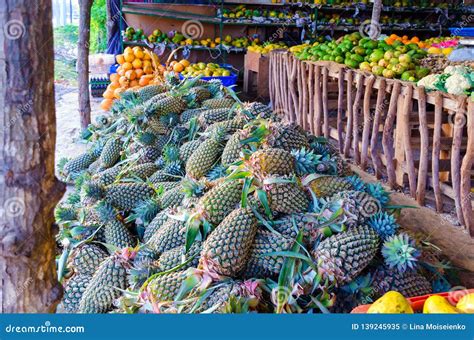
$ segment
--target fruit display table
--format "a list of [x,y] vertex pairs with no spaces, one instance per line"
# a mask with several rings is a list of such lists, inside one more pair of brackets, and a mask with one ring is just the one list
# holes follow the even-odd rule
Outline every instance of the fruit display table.
[[336,139],[340,151],[347,157],[352,157],[356,163],[364,169],[372,166],[377,177],[386,177],[392,189],[408,183],[409,193],[421,204],[425,203],[427,189],[433,189],[437,211],[441,212],[448,197],[454,201],[456,215],[461,223],[474,235],[474,221],[471,195],[473,178],[471,169],[474,159],[474,102],[465,95],[451,95],[438,91],[426,92],[424,88],[409,82],[381,77],[361,70],[354,70],[344,65],[329,61],[310,62],[297,60],[291,53],[273,51],[270,56],[270,97],[276,111],[287,116],[289,120],[297,123],[318,136],[322,135]]

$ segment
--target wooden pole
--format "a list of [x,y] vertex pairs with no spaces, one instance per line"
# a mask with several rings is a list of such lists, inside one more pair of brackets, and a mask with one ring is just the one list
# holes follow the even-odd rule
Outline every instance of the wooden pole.
[[436,209],[438,212],[442,212],[443,208],[443,201],[440,186],[440,182],[439,163],[441,147],[441,137],[442,115],[442,105],[443,99],[440,92],[435,93],[434,116],[433,140],[432,153],[432,185],[435,197]]
[[471,171],[474,161],[474,102],[469,100],[467,109],[466,128],[468,137],[466,154],[463,159],[461,166],[461,204],[466,228],[472,238],[474,235],[474,218],[472,208],[471,178]]
[[4,28],[0,36],[0,120],[2,127],[0,135],[0,206],[3,210],[0,225],[0,313],[44,313],[53,312],[61,297],[62,289],[56,280],[55,261],[56,249],[52,226],[54,222],[53,209],[65,191],[64,185],[56,179],[54,174],[56,129],[54,98],[53,37],[51,0],[17,0],[4,2],[0,14],[0,27]]
[[380,18],[382,7],[382,0],[374,0],[374,2],[372,14],[370,22],[369,37],[374,40],[377,39],[380,34],[381,31],[380,26]]
[[91,9],[93,0],[79,0],[80,15],[79,22],[79,30],[78,51],[77,66],[79,89],[79,110],[81,126],[82,129],[86,129],[91,122],[91,113],[89,89],[89,49],[90,31]]

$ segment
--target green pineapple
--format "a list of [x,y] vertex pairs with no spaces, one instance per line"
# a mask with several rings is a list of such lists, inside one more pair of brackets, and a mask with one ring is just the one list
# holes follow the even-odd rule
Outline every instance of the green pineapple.
[[166,92],[167,90],[166,86],[159,84],[151,84],[153,85],[148,85],[141,88],[136,91],[136,97],[138,98],[139,102],[144,102],[159,94]]
[[225,136],[223,131],[220,130],[212,136],[201,143],[195,151],[189,158],[186,163],[186,174],[190,177],[195,179],[199,179],[207,174],[211,170],[218,160],[222,153],[223,149],[222,142]]
[[187,162],[189,158],[197,149],[202,142],[201,140],[197,139],[196,140],[192,140],[185,143],[180,147],[179,153],[181,161],[185,163]]
[[149,177],[157,171],[158,171],[158,168],[156,164],[152,163],[142,163],[144,164],[135,165],[126,170],[122,177],[126,177],[139,178],[143,180],[147,179]]
[[186,228],[184,222],[170,218],[151,236],[151,237],[147,243],[147,246],[152,250],[158,254],[161,254],[166,251],[184,245],[185,241]]
[[101,166],[104,168],[109,168],[113,166],[120,158],[123,144],[119,138],[111,137],[106,143],[102,152],[100,156]]
[[185,197],[185,193],[184,193],[182,185],[179,185],[174,188],[166,191],[165,191],[161,197],[161,206],[163,209],[168,208],[174,208],[179,206],[182,202]]
[[96,182],[100,185],[102,186],[106,186],[112,184],[116,179],[122,170],[122,166],[120,165],[116,165],[103,171],[93,176],[92,175],[92,180]]
[[251,252],[252,247],[257,229],[257,220],[250,208],[238,208],[233,211],[213,230],[204,243],[200,261],[200,266],[207,268],[212,272],[227,276],[235,277],[244,269]]
[[231,111],[227,108],[220,108],[216,109],[210,109],[202,112],[199,116],[199,121],[201,125],[206,126],[210,125],[214,123],[221,122],[229,119],[231,114]]
[[229,166],[236,161],[240,159],[240,153],[243,147],[240,141],[241,141],[241,135],[239,131],[237,131],[231,136],[225,146],[222,154],[221,161],[222,165],[226,166],[227,167]]
[[298,150],[302,148],[310,149],[310,145],[305,133],[300,126],[292,123],[288,124],[279,123],[275,123],[270,125],[270,134],[266,138],[264,144],[266,147],[275,148],[279,148],[283,149],[287,151]]
[[180,161],[175,161],[167,164],[163,169],[156,172],[148,178],[149,182],[155,185],[159,185],[159,183],[164,182],[169,182],[178,181],[182,179],[183,173]]
[[215,312],[220,312],[224,307],[231,297],[239,294],[240,289],[240,282],[232,280],[228,280],[219,283],[215,286],[210,288],[212,290],[210,294],[203,300],[202,305],[202,311],[210,310],[211,309]]
[[312,255],[318,262],[318,268],[323,278],[334,282],[338,285],[343,285],[351,281],[361,273],[373,259],[377,253],[380,241],[376,232],[371,228],[367,226],[360,226],[351,228],[344,232],[337,234],[322,240]]
[[432,293],[432,284],[422,275],[415,271],[409,271],[402,273],[395,269],[391,269],[385,266],[380,266],[375,271],[372,285],[376,294],[374,298],[377,298],[389,291],[395,291],[399,292],[404,296],[409,297],[420,296]]
[[286,177],[279,178],[267,178],[263,181],[264,189],[267,193],[270,209],[274,212],[283,213],[285,214],[307,212],[310,202],[309,198],[300,185],[293,179]]
[[157,303],[169,301],[173,301],[178,293],[183,283],[187,276],[185,271],[177,271],[157,276],[150,281],[147,287],[148,292],[151,294],[153,301],[156,301]]
[[213,109],[230,108],[236,103],[234,99],[228,98],[214,98],[212,99],[204,100],[202,103],[202,107],[207,107],[205,108]]
[[121,210],[131,210],[138,206],[142,202],[156,195],[154,189],[147,184],[143,183],[119,183],[117,184],[113,184],[107,187],[106,188],[106,200],[110,203],[115,207]]
[[345,178],[327,175],[312,174],[312,175],[306,177],[303,181],[304,185],[310,189],[317,197],[329,197],[334,195],[342,191],[353,190],[353,186],[351,182]]
[[262,149],[255,152],[251,155],[247,163],[256,178],[263,179],[269,176],[282,176],[295,174],[295,164],[293,156],[288,152],[282,149],[267,148],[269,149]]
[[237,207],[241,200],[243,184],[239,181],[231,181],[229,182],[224,182],[214,187],[210,190],[199,200],[198,204],[199,208],[202,212],[204,218],[213,225],[217,225],[232,211]]
[[197,86],[192,88],[191,88],[186,96],[189,102],[190,101],[191,101],[195,103],[199,103],[210,98],[211,98],[211,92],[206,87],[202,86]]
[[269,253],[286,251],[291,248],[295,240],[294,238],[288,238],[273,232],[266,230],[259,230],[256,235],[252,248],[252,250],[243,275],[249,278],[276,278],[280,272],[285,258],[282,256],[268,255]]
[[166,97],[161,99],[157,101],[154,101],[150,103],[147,102],[145,103],[144,112],[146,116],[150,117],[154,115],[165,115],[170,113],[174,113],[179,114],[186,109],[187,105],[184,100],[176,96],[171,95],[167,95]]
[[74,250],[72,257],[72,265],[74,269],[79,275],[88,276],[92,276],[98,268],[99,266],[108,256],[107,252],[103,250],[98,246],[89,243],[85,243],[78,248]]
[[321,230],[317,227],[319,226],[319,222],[316,215],[309,213],[298,213],[296,214],[288,214],[277,220],[272,222],[272,228],[283,236],[290,239],[295,239],[297,236],[299,231],[302,230],[303,232],[303,241],[308,247],[312,245],[317,238],[321,235]]
[[202,247],[202,243],[199,241],[195,241],[192,245],[186,254],[185,246],[180,246],[166,251],[161,254],[158,260],[158,265],[161,271],[167,271],[190,260],[190,262],[180,268],[180,270],[184,270],[191,267],[197,267],[199,262],[200,254]]
[[241,117],[236,117],[231,119],[225,120],[218,122],[212,124],[207,127],[204,133],[206,135],[211,135],[215,133],[217,132],[215,131],[221,130],[225,131],[225,133],[230,135],[234,133],[239,130],[243,129],[245,125],[245,120]]
[[162,188],[164,193],[175,188],[181,185],[181,182],[175,181],[167,181],[163,182],[157,182],[155,185],[156,188]]
[[113,301],[121,295],[120,289],[125,290],[127,287],[127,271],[130,267],[134,254],[130,249],[125,249],[120,253],[116,253],[112,255],[103,262],[93,276],[89,284],[85,290],[81,298],[78,311],[81,313],[107,313],[112,307]]
[[104,235],[105,237],[105,242],[114,246],[120,249],[131,246],[135,246],[136,240],[128,229],[126,225],[121,222],[117,217],[117,213],[111,205],[104,202],[101,202],[96,208],[101,220],[105,225]]
[[86,152],[70,160],[65,164],[63,168],[63,172],[65,176],[75,176],[79,174],[81,172],[87,169],[97,158],[90,152]]
[[276,121],[282,119],[278,116],[272,113],[272,109],[268,106],[259,102],[252,102],[248,103],[242,103],[238,110],[239,114],[245,115],[249,119],[268,119]]
[[184,111],[181,115],[181,121],[182,123],[186,123],[190,121],[191,119],[195,117],[199,117],[202,112],[206,111],[206,109],[204,108],[197,108],[195,109],[189,109]]
[[77,313],[79,308],[79,304],[82,297],[85,291],[91,280],[92,276],[86,275],[75,275],[70,279],[68,280],[66,285],[64,288],[64,292],[62,300],[62,304],[64,309],[67,313]]
[[171,212],[171,209],[164,209],[155,216],[155,217],[146,228],[144,233],[143,240],[146,243],[167,220],[168,222],[168,214],[172,213]]

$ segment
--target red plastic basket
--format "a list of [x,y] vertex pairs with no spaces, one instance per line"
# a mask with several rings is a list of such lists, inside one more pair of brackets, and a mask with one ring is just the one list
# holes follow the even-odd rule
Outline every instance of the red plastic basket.
[[[465,289],[463,290],[457,290],[446,292],[413,297],[407,299],[412,307],[415,313],[418,312],[422,312],[424,303],[430,296],[435,295],[446,297],[450,303],[454,305],[464,296],[471,293],[474,293],[474,289]],[[362,314],[367,313],[367,311],[372,304],[366,304],[358,306],[351,311],[351,313],[358,314]]]

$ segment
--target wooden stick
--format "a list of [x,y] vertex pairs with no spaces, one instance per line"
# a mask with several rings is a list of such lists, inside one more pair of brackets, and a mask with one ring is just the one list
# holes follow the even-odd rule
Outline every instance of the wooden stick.
[[304,128],[303,123],[302,117],[303,105],[303,93],[302,72],[303,64],[302,62],[298,60],[296,66],[296,76],[297,92],[298,98],[297,115],[298,119],[297,117],[298,124]]
[[298,95],[295,89],[295,83],[298,66],[299,60],[298,60],[292,56],[290,56],[291,60],[291,64],[292,66],[291,70],[290,83],[289,81],[291,95],[292,95],[294,115],[295,119],[297,118],[299,109],[298,104]]
[[461,162],[461,158],[460,154],[462,142],[462,136],[465,120],[465,98],[461,98],[463,99],[459,99],[458,106],[458,110],[455,111],[453,121],[454,125],[453,134],[453,139],[451,151],[451,172],[452,186],[454,193],[454,197],[456,213],[459,220],[462,225],[465,225],[463,213],[461,205],[461,196],[460,187],[461,175],[460,170]]
[[443,100],[442,96],[440,92],[436,92],[435,102],[434,107],[434,122],[433,135],[432,158],[432,185],[435,197],[436,209],[438,212],[442,212],[443,208],[443,199],[441,194],[439,174],[439,161],[441,146],[441,136],[442,114],[442,106]]
[[338,92],[337,123],[337,127],[338,141],[339,151],[342,155],[344,147],[343,140],[343,124],[342,119],[343,113],[343,109],[344,83],[344,68],[341,67],[338,76]]
[[321,82],[321,70],[320,66],[316,66],[315,75],[315,104],[314,102],[315,110],[314,131],[314,135],[317,137],[321,136],[321,131],[322,109],[322,105]]
[[395,82],[392,88],[391,96],[384,127],[383,131],[382,144],[384,153],[386,158],[387,168],[388,183],[392,189],[396,187],[396,179],[394,163],[394,140],[393,136],[394,130],[393,128],[395,121],[397,109],[397,103],[401,88],[401,82]]
[[401,121],[402,125],[401,128],[403,144],[405,149],[406,169],[408,174],[410,194],[413,198],[416,198],[416,178],[414,160],[412,147],[411,142],[411,134],[409,121],[412,108],[413,92],[413,88],[410,84],[406,86],[407,91],[404,97],[402,109],[401,114]]
[[310,63],[308,66],[308,76],[309,74],[308,81],[308,106],[309,104],[307,115],[308,125],[308,129],[312,132],[313,125],[312,121],[314,108],[314,64]]
[[302,67],[301,66],[302,82],[302,88],[303,92],[302,99],[302,107],[301,114],[303,123],[302,127],[304,128],[302,129],[308,130],[307,112],[308,110],[308,87],[307,64],[305,63],[301,63]]
[[418,178],[416,198],[418,203],[423,206],[425,201],[426,188],[428,173],[428,165],[429,161],[428,159],[429,143],[428,126],[426,114],[426,100],[425,91],[423,87],[417,87],[418,97],[418,111],[419,121],[420,143],[420,159],[418,171]]
[[373,88],[372,87],[375,81],[375,76],[370,76],[367,80],[367,84],[366,84],[363,102],[363,124],[362,139],[361,162],[361,166],[362,170],[366,169],[368,161],[368,152],[370,133],[371,124],[370,109],[370,104],[372,92]]
[[375,174],[378,180],[381,178],[383,165],[382,160],[380,154],[379,129],[382,115],[386,108],[385,98],[386,92],[386,81],[382,78],[380,81],[380,83],[377,95],[375,111],[373,123],[372,128],[372,134],[370,144],[372,162],[374,166]]
[[327,67],[323,67],[322,72],[323,76],[322,81],[322,106],[324,118],[323,127],[323,132],[325,137],[329,139],[329,123],[328,102],[328,71]]
[[353,71],[348,69],[347,72],[347,97],[346,101],[347,105],[347,120],[346,125],[344,147],[344,158],[348,158],[350,154],[350,148],[352,137],[351,139],[352,134],[353,118],[352,101]]
[[466,121],[466,127],[468,140],[467,141],[467,149],[461,165],[461,183],[460,187],[461,199],[461,204],[465,225],[471,237],[474,237],[474,219],[471,200],[472,200],[471,185],[471,171],[474,161],[474,101],[468,100],[467,116]]
[[356,93],[354,102],[353,107],[353,127],[352,131],[353,137],[352,135],[353,141],[352,145],[354,156],[354,160],[356,164],[360,165],[359,134],[359,114],[361,110],[361,99],[363,91],[364,77],[362,73],[356,73]]

